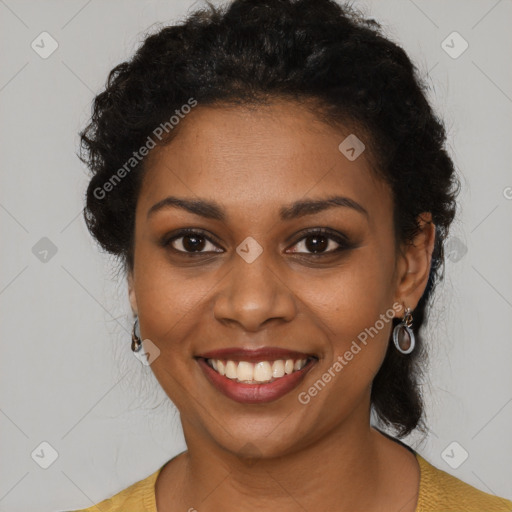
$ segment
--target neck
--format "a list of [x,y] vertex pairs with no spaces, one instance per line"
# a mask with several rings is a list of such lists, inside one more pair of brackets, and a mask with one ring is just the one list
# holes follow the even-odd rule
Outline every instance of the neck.
[[[203,512],[221,510],[228,512],[243,510],[248,512],[265,509],[286,512],[299,509],[312,510],[336,510],[342,512],[357,510],[381,510],[386,499],[394,503],[398,492],[393,483],[390,461],[399,451],[402,462],[413,454],[404,454],[405,449],[371,428],[367,417],[357,421],[347,422],[298,450],[272,457],[241,458],[240,455],[226,450],[198,431],[185,424],[184,429],[188,450],[178,456],[179,462],[166,480],[170,484],[159,490],[157,502],[158,510],[164,512],[176,510],[197,510]],[[248,454],[252,445],[254,453],[259,452],[253,444],[245,450]]]

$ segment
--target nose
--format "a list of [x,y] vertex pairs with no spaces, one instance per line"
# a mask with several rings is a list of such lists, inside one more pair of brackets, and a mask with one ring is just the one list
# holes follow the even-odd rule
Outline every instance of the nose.
[[250,264],[237,255],[231,271],[223,282],[222,286],[215,298],[214,309],[214,316],[220,322],[229,326],[237,325],[245,331],[256,332],[268,326],[272,321],[279,322],[290,322],[296,315],[296,302],[293,291],[286,284],[283,278],[276,269],[270,267],[264,253]]

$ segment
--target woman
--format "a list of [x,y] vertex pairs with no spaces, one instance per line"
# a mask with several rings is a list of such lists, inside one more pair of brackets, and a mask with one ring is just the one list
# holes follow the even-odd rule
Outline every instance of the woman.
[[[512,510],[512,502],[482,492],[431,465],[398,438],[423,427],[423,407],[418,383],[424,352],[420,329],[443,262],[443,243],[455,214],[458,183],[450,157],[444,149],[445,131],[426,100],[423,86],[404,50],[382,36],[377,23],[329,0],[236,0],[226,8],[198,11],[182,23],[147,37],[133,59],[111,70],[106,90],[96,97],[91,124],[81,133],[85,160],[93,174],[87,191],[86,220],[89,230],[105,250],[120,257],[128,277],[130,302],[135,316],[131,349],[147,363],[180,413],[187,449],[145,479],[87,511],[210,511],[253,510],[368,511]],[[396,439],[370,424],[372,410],[380,425],[394,431]]]

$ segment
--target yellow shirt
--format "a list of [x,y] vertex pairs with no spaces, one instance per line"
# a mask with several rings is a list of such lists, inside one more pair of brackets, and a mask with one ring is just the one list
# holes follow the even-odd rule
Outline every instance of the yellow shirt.
[[[485,493],[477,489],[455,477],[433,466],[416,453],[416,457],[420,467],[420,484],[418,501],[416,512],[512,512],[512,501]],[[157,512],[155,497],[155,482],[163,466],[144,480],[139,481],[112,497],[94,506],[75,512]]]

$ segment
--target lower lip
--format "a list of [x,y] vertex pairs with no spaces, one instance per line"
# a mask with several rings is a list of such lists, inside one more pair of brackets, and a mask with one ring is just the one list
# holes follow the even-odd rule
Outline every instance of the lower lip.
[[240,383],[221,375],[216,371],[210,367],[204,358],[198,358],[197,361],[208,379],[213,385],[218,390],[228,397],[237,402],[250,404],[265,403],[274,401],[288,393],[298,386],[305,376],[308,371],[312,368],[316,361],[315,359],[311,359],[302,369],[277,379],[269,383],[255,384]]

